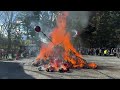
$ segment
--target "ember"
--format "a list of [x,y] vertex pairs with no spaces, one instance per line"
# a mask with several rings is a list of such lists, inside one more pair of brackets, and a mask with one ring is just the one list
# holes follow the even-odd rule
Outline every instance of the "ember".
[[88,68],[92,68],[93,69],[97,68],[97,65],[94,63],[92,62],[87,64]]
[[69,71],[70,68],[84,68],[86,66],[93,69],[97,67],[98,66],[94,63],[87,63],[86,60],[84,60],[81,54],[77,52],[75,48],[73,46],[70,40],[70,33],[66,31],[66,19],[68,15],[68,12],[61,12],[63,13],[59,15],[57,19],[57,27],[55,27],[50,35],[51,39],[51,40],[52,41],[47,44],[42,45],[40,52],[36,59],[37,61],[42,60],[49,60],[49,64],[45,67],[45,70],[48,72],[58,71],[61,72],[65,72]]

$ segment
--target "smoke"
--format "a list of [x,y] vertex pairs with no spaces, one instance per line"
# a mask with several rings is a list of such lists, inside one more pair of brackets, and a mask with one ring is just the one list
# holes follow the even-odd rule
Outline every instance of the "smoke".
[[89,19],[91,15],[91,12],[89,11],[71,11],[69,12],[68,21],[68,29],[71,25],[71,29],[75,29],[80,31],[81,30],[86,27],[87,27],[88,23],[89,23]]
[[81,11],[80,14],[80,23],[82,27],[83,28],[87,27],[89,20],[89,18],[91,14],[89,11]]
[[40,40],[44,43],[48,43],[49,41],[48,37],[47,39],[48,36],[49,38],[49,34],[52,30],[53,29],[43,24],[40,25],[41,27],[42,32],[44,32],[44,34],[48,35],[47,36],[47,37],[45,35],[44,37],[43,33],[40,33],[39,34]]
[[[46,25],[45,26],[43,22],[40,22],[36,21],[38,22],[33,21],[32,23],[31,21],[31,27],[35,28],[36,26],[40,26],[41,27],[41,31],[44,32],[48,37],[49,35],[49,34],[52,29],[53,28],[51,28]],[[43,35],[43,33],[39,32],[37,33],[36,31],[36,34],[37,38],[35,39],[39,39],[36,41],[40,41],[44,43],[48,43],[49,41],[47,37]]]
[[92,14],[90,11],[69,11],[69,14],[67,18],[67,31],[70,32],[71,36],[71,38],[72,36],[74,41],[74,38],[78,36],[84,29],[85,28],[88,26],[90,17]]
[[[67,18],[67,29],[72,35],[74,38],[77,34],[77,31],[81,31],[80,32],[84,29],[83,28],[87,27],[87,26],[89,22],[89,18],[91,14],[91,12],[89,11],[69,11],[69,14]],[[50,26],[44,25],[44,23],[42,22],[36,22],[38,23],[35,22],[31,24],[33,25],[31,26],[36,26],[36,25],[40,26],[43,32],[49,37],[49,33],[51,32],[53,28],[48,27]],[[39,35],[38,35],[40,40],[45,43],[48,43],[49,41],[40,31]],[[51,12],[47,11],[45,12],[49,12],[49,13]]]

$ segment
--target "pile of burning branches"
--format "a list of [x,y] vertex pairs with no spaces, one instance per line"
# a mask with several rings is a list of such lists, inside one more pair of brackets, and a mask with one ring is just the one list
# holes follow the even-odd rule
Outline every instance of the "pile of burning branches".
[[[77,68],[89,68],[93,69],[97,68],[97,66],[94,62],[88,63],[83,58],[81,54],[77,52],[70,40],[71,37],[69,32],[66,31],[66,18],[68,15],[68,13],[66,12],[62,12],[64,13],[59,16],[58,15],[57,22],[57,27],[55,27],[50,35],[51,39],[48,38],[51,42],[42,45],[40,52],[36,59],[36,62],[33,64],[36,65],[39,63],[37,62],[43,62],[41,61],[45,62],[44,64],[40,65],[38,69],[40,70],[44,70],[50,72],[58,71],[61,72],[66,72],[70,70],[68,69]],[[37,31],[40,31],[47,37],[41,30],[36,30],[37,29],[41,29],[39,28],[41,27],[37,26],[35,30]]]
[[54,50],[54,53],[51,53],[51,57],[50,55],[48,58],[46,54],[45,59],[41,60],[35,64],[33,65],[37,65],[37,63],[39,67],[38,68],[39,71],[55,72],[67,72],[71,69],[80,69],[84,68],[89,69],[96,69],[97,67],[97,65],[93,62],[89,63],[88,64],[86,60],[80,57],[75,55],[75,53],[71,51],[70,53],[69,51],[69,56],[67,56],[71,59],[69,60],[67,60],[67,57],[65,61],[63,57],[63,56],[60,54],[64,52],[65,51],[61,48],[59,47],[61,46],[57,46]]

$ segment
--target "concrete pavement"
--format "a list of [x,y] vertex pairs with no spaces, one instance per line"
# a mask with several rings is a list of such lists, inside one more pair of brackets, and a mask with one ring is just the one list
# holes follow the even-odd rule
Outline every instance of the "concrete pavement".
[[88,61],[86,62],[94,62],[98,64],[99,68],[97,69],[70,69],[70,72],[68,73],[51,72],[42,71],[38,71],[37,68],[38,67],[34,67],[31,65],[33,60],[35,60],[35,58],[24,59],[20,60],[8,61],[0,61],[0,78],[3,79],[17,79],[15,78],[20,79],[120,79],[120,58],[115,57],[111,57],[95,56],[84,56],[84,59]]

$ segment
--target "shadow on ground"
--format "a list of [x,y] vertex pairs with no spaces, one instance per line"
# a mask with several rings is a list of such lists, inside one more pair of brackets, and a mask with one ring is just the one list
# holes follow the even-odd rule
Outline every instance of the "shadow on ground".
[[19,63],[9,62],[0,62],[0,79],[36,79],[31,76],[25,73],[23,68]]
[[100,66],[96,69],[99,70],[114,70],[112,71],[116,70],[115,71],[120,69],[116,69],[115,66]]

